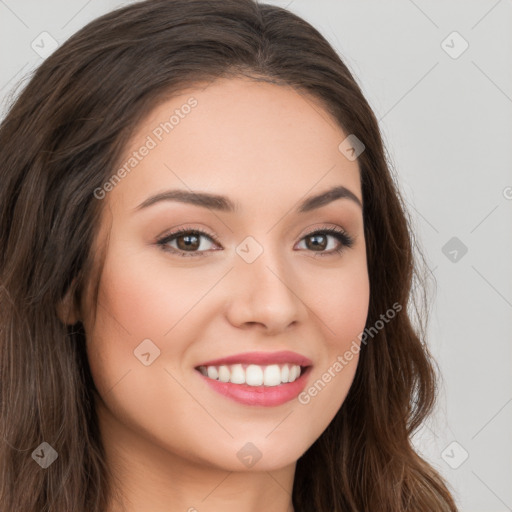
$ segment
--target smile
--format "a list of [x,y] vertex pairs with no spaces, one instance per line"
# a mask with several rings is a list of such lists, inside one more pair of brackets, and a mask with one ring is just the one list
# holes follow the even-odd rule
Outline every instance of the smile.
[[244,384],[255,387],[260,386],[271,387],[296,381],[304,370],[303,366],[291,364],[273,364],[264,366],[253,364],[240,364],[213,366],[199,366],[198,369],[203,375],[210,379],[222,382],[236,384]]

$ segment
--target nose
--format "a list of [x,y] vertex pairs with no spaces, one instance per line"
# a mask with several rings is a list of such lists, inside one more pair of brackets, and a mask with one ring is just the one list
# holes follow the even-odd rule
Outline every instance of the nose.
[[275,334],[303,321],[307,314],[307,308],[298,285],[299,281],[292,276],[293,268],[285,263],[281,258],[268,251],[264,251],[254,262],[248,263],[241,258],[236,261],[235,268],[231,274],[231,281],[230,292],[226,315],[231,324],[241,329],[258,328],[264,330],[266,334]]

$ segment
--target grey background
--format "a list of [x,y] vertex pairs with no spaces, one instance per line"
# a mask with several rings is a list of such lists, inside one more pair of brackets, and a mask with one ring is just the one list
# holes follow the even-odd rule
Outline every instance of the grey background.
[[[338,51],[358,81],[377,116],[414,223],[415,230],[437,284],[429,328],[429,343],[443,375],[437,411],[414,439],[415,446],[450,482],[461,510],[468,512],[503,512],[512,509],[512,346],[509,339],[512,326],[512,174],[511,170],[512,116],[512,0],[428,2],[424,0],[376,1],[338,0],[276,0],[268,2],[287,7],[315,25]],[[51,37],[60,44],[90,20],[123,4],[113,0],[68,1],[0,0],[0,93],[1,115],[5,115],[7,93],[13,93],[43,60],[39,54],[50,48]],[[458,56],[466,40],[470,46]]]

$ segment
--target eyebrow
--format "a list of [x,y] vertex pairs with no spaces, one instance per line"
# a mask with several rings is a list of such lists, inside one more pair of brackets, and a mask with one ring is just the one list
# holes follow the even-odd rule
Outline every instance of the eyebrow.
[[[234,203],[227,197],[219,195],[175,189],[177,190],[169,190],[149,197],[133,209],[136,211],[142,210],[162,201],[176,201],[223,212],[234,212],[238,210],[238,204]],[[304,213],[319,208],[336,200],[341,199],[347,199],[353,201],[362,208],[363,206],[359,198],[351,191],[343,186],[337,186],[321,193],[303,200],[296,209],[296,213]]]

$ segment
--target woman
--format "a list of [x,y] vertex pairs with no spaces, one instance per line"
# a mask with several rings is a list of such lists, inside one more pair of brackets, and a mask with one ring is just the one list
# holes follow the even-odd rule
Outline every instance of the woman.
[[377,121],[350,72],[324,38],[308,23],[283,9],[247,0],[154,0],[133,4],[95,20],[73,36],[41,65],[0,126],[2,188],[0,193],[1,381],[0,509],[12,511],[255,511],[456,511],[456,506],[441,476],[413,450],[411,438],[434,404],[435,374],[422,332],[416,332],[409,317],[412,281],[417,272],[406,213],[388,167]]

